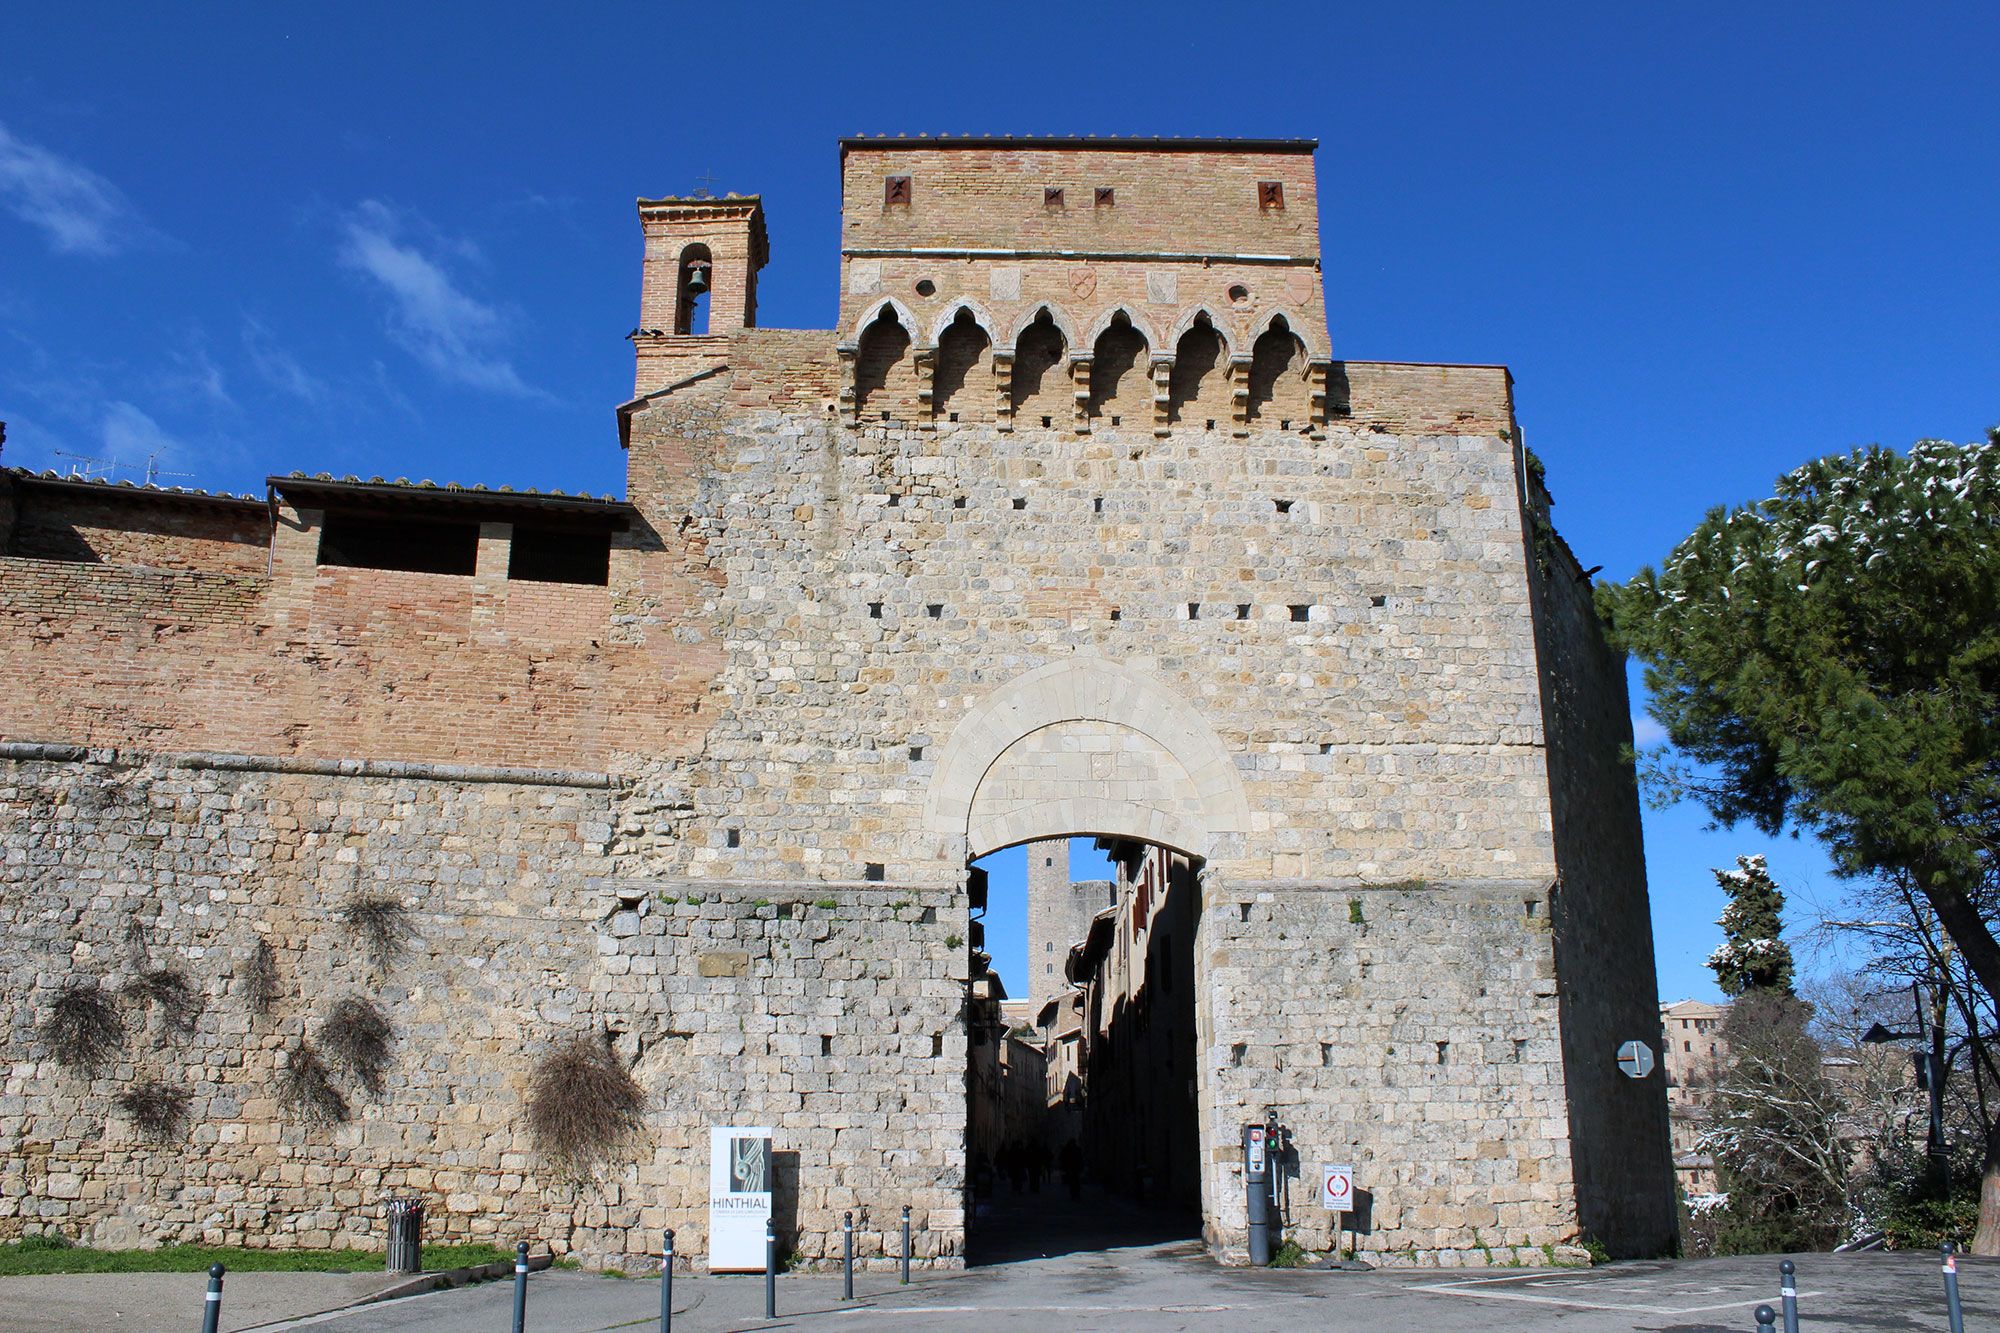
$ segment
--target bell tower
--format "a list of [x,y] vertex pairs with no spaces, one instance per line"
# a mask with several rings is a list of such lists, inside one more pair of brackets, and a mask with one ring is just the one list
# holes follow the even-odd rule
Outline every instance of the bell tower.
[[645,237],[640,323],[637,338],[724,336],[756,325],[756,274],[768,261],[768,244],[759,196],[722,195],[638,200],[638,209]]

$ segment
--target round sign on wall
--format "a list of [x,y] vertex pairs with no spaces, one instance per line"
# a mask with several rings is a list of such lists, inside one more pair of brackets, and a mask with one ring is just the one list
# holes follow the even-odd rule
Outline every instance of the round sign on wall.
[[1622,1072],[1632,1079],[1643,1079],[1651,1073],[1655,1066],[1655,1056],[1650,1046],[1640,1041],[1632,1040],[1624,1043],[1618,1048],[1617,1061]]

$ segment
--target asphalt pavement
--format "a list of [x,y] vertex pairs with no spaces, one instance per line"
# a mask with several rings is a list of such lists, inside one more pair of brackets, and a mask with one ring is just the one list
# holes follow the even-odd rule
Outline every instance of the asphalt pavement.
[[[778,1281],[778,1319],[764,1320],[761,1276],[675,1276],[673,1327],[680,1333],[762,1329],[886,1330],[1235,1329],[1423,1330],[1427,1333],[1607,1332],[1704,1333],[1754,1330],[1754,1306],[1778,1303],[1778,1259],[1773,1257],[1612,1264],[1596,1269],[1249,1269],[1218,1266],[1193,1236],[1190,1218],[1147,1214],[1093,1196],[1074,1208],[1051,1192],[1003,1202],[975,1222],[972,1268],[917,1273],[906,1288],[891,1270],[859,1272],[854,1302],[843,1301],[838,1273],[787,1274]],[[318,1333],[501,1333],[511,1327],[513,1287],[509,1280],[337,1309],[343,1298],[366,1300],[358,1275],[352,1291],[318,1288],[325,1312],[294,1318],[298,1301],[279,1311],[277,1294],[289,1278],[304,1295],[323,1275],[248,1274],[225,1292],[224,1329],[311,1329]],[[1935,1254],[1796,1255],[1802,1328],[1883,1331],[1947,1329],[1941,1274]],[[198,1327],[202,1275],[149,1275],[135,1287],[125,1275],[0,1280],[0,1328],[47,1333],[77,1329]],[[623,1279],[582,1271],[550,1270],[529,1276],[526,1327],[531,1333],[579,1333],[659,1327],[658,1273]],[[2000,1331],[2000,1260],[1960,1261],[1967,1330]],[[258,1278],[264,1304],[253,1310],[247,1287]]]

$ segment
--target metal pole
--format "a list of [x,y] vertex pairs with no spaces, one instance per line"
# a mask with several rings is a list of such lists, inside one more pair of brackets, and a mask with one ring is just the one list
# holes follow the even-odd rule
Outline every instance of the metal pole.
[[206,1294],[202,1327],[203,1333],[218,1333],[225,1265],[216,1262],[209,1270],[209,1280]]
[[1784,1333],[1799,1333],[1795,1265],[1792,1260],[1781,1260],[1781,1299]]
[[1759,1305],[1754,1313],[1758,1331],[1775,1328],[1776,1314],[1769,1305]]
[[851,1210],[844,1213],[843,1228],[844,1250],[843,1273],[843,1300],[854,1300],[854,1231],[853,1214]]
[[672,1311],[672,1299],[675,1235],[673,1229],[666,1229],[662,1253],[662,1265],[660,1320],[661,1333],[671,1333]]
[[901,1224],[902,1228],[901,1285],[908,1285],[910,1281],[911,1257],[911,1207],[905,1204],[902,1208]]
[[1950,1171],[1948,1151],[1944,1141],[1942,1087],[1944,1076],[1944,1062],[1943,1058],[1944,1030],[1941,1025],[1934,1028],[1933,1049],[1925,1053],[1929,1099],[1928,1150],[1932,1165],[1937,1174],[1941,1193],[1948,1198],[1950,1191]]
[[776,1301],[777,1244],[774,1220],[767,1218],[765,1242],[765,1319],[776,1320]]
[[515,1261],[515,1279],[512,1322],[512,1333],[525,1333],[525,1322],[529,1245],[525,1240],[517,1243]]
[[1943,1275],[1947,1301],[1950,1333],[1964,1333],[1963,1311],[1958,1288],[1956,1257],[1954,1246],[1947,1241],[1943,1247]]

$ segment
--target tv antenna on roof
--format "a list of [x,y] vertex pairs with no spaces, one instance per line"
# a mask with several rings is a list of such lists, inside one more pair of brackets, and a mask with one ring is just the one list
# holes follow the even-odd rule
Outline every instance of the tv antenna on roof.
[[156,452],[149,454],[143,469],[122,460],[83,455],[63,450],[51,450],[54,455],[73,460],[68,475],[87,480],[109,480],[120,470],[143,473],[143,485],[152,486],[162,477],[191,477],[191,473],[163,470],[158,466],[160,454]]

